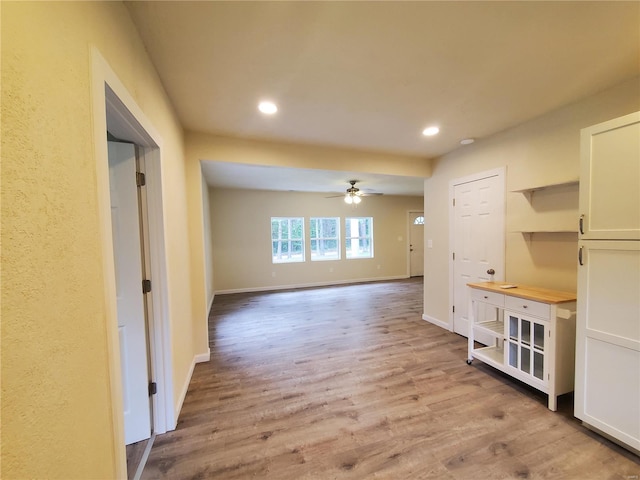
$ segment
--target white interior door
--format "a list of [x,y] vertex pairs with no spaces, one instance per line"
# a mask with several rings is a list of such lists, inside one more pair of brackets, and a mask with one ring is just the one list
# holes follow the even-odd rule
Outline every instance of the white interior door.
[[140,225],[136,179],[135,147],[131,144],[108,141],[111,209],[114,255],[116,278],[117,310],[123,386],[123,403],[125,427],[125,441],[127,445],[150,437],[151,431],[145,313],[144,301],[142,289],[142,267]]
[[410,226],[409,230],[410,234],[410,275],[411,277],[424,275],[424,212],[411,212],[409,216]]
[[[467,283],[487,281],[500,281],[504,279],[504,224],[505,220],[504,201],[504,175],[497,173],[467,181],[454,182],[453,187],[452,209],[453,223],[451,243],[452,249],[452,276],[453,280],[452,297],[452,311],[453,331],[468,337],[468,292]],[[484,315],[496,315],[495,309],[478,312],[478,318],[482,319]],[[493,339],[486,338],[487,343]],[[485,342],[480,336],[479,341]]]

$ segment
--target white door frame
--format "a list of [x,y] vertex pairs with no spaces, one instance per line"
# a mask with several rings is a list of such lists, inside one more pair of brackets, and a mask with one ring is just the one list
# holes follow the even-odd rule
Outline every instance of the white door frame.
[[107,142],[107,121],[127,132],[127,139],[141,145],[146,165],[150,258],[153,275],[152,316],[149,320],[150,350],[150,360],[153,378],[157,384],[157,394],[153,396],[154,428],[156,434],[175,429],[176,421],[173,405],[173,383],[170,328],[168,302],[168,289],[163,211],[161,167],[162,139],[98,50],[91,47],[93,118],[99,224],[102,243],[102,255],[104,277],[107,343],[114,439],[113,450],[117,478],[126,478],[127,474],[119,341],[118,337],[114,257],[111,223]]
[[[449,182],[449,304],[448,308],[449,312],[449,331],[454,332],[454,319],[453,306],[455,279],[454,278],[454,265],[453,256],[455,244],[454,240],[455,228],[454,208],[453,203],[455,186],[479,180],[490,177],[497,176],[500,183],[500,188],[504,193],[506,189],[506,167],[500,167],[498,168],[469,175],[464,177],[453,179]],[[504,226],[507,218],[503,218],[503,235],[500,236],[502,256],[502,265],[500,265],[500,271],[505,273],[505,243]]]

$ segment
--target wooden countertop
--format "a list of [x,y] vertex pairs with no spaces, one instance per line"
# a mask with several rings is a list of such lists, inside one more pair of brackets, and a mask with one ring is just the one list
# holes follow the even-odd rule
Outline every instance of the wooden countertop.
[[513,285],[506,282],[482,282],[480,283],[467,283],[469,287],[508,295],[550,304],[555,304],[567,302],[576,301],[576,294],[572,293],[523,285],[518,284],[516,288],[499,288],[503,285]]

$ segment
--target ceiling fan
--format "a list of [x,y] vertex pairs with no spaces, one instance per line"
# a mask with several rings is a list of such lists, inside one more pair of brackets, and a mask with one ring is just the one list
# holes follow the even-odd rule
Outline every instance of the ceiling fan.
[[[384,195],[381,193],[368,193],[362,192],[359,188],[355,186],[358,180],[349,180],[350,187],[346,189],[346,194],[345,192],[344,199],[345,203],[350,204],[359,204],[361,201],[361,197],[366,196],[371,196]],[[343,196],[341,195],[335,195],[337,196],[325,197],[328,198],[333,198]]]

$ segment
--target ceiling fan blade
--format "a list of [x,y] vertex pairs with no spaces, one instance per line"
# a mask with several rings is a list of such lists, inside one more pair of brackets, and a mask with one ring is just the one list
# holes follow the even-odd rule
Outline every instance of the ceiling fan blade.
[[383,193],[375,192],[371,192],[369,193],[357,193],[358,196],[379,196],[384,195]]

